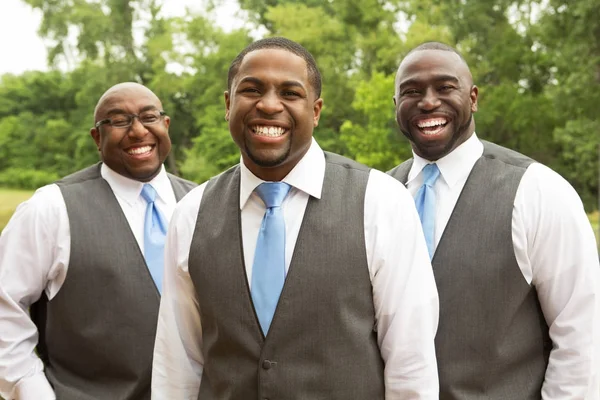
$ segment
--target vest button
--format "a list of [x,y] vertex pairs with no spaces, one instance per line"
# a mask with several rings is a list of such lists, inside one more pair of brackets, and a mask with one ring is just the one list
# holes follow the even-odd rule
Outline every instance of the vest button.
[[271,368],[272,364],[269,360],[264,360],[262,363],[262,368],[266,370],[269,370]]

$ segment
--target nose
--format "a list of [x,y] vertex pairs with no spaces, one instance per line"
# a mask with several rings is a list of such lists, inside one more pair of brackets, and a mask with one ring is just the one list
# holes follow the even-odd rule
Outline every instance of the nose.
[[141,122],[137,116],[132,119],[132,124],[129,129],[129,135],[135,137],[141,138],[145,136],[148,132],[148,129]]
[[435,109],[440,106],[441,102],[433,88],[428,88],[425,92],[424,96],[420,100],[418,104],[419,108],[423,110],[430,111]]
[[266,114],[275,114],[283,111],[283,105],[278,95],[273,91],[268,91],[262,96],[256,105],[256,108],[260,111],[264,112]]

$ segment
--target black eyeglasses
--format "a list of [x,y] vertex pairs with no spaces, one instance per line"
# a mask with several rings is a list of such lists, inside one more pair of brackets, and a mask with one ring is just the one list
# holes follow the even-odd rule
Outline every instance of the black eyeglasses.
[[139,114],[116,114],[111,117],[97,122],[94,126],[97,128],[104,124],[108,124],[115,128],[128,128],[132,125],[135,118],[138,118],[141,124],[145,126],[156,124],[167,114],[163,111],[153,110],[149,110],[143,112]]

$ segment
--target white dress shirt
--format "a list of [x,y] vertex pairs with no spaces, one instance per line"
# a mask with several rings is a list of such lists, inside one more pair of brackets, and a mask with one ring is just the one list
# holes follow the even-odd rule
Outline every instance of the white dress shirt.
[[[366,190],[364,219],[367,260],[372,284],[378,342],[384,364],[386,399],[438,399],[437,363],[435,358],[434,337],[437,329],[439,305],[433,274],[418,216],[411,196],[401,184],[382,172],[371,170]],[[152,400],[197,399],[203,369],[202,330],[197,297],[188,269],[188,257],[198,212],[206,183],[190,192],[177,206],[167,235],[164,289],[161,303],[155,349],[152,388]],[[309,151],[283,181],[291,185],[292,189],[282,205],[286,226],[286,271],[289,266],[309,196],[320,198],[325,170],[325,157],[314,139]],[[241,172],[240,202],[244,259],[253,261],[258,232],[266,208],[254,190],[262,182],[240,162]],[[245,264],[248,285],[252,282],[252,261]]]
[[[547,400],[585,399],[590,400],[600,399],[600,366],[598,362],[600,345],[600,268],[594,233],[584,211],[581,200],[570,184],[554,171],[539,163],[533,163],[527,168],[518,187],[514,203],[512,219],[512,237],[515,255],[524,280],[536,289],[553,344],[542,390],[542,399]],[[441,174],[434,186],[436,194],[436,212],[434,242],[436,248],[473,166],[483,153],[483,145],[474,133],[471,138],[444,157],[436,161]],[[414,162],[408,176],[407,186],[413,197],[422,184],[422,168],[430,162],[414,154]]]
[[[54,400],[55,395],[43,372],[44,366],[34,351],[38,341],[38,330],[29,317],[28,307],[39,299],[43,290],[49,299],[54,298],[63,284],[68,270],[71,242],[68,215],[62,194],[57,184],[50,184],[37,190],[29,200],[20,204],[0,237],[0,394],[7,399],[28,400]],[[101,175],[108,182],[120,205],[143,253],[144,239],[144,219],[147,203],[140,195],[144,183],[121,176],[102,163]],[[169,179],[163,167],[160,173],[150,182],[158,193],[156,204],[168,221],[175,207],[176,201]]]

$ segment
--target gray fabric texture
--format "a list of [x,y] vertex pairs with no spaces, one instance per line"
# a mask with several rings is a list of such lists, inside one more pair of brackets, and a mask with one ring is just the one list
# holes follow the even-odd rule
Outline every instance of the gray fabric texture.
[[[38,352],[45,365],[45,373],[60,400],[149,400],[153,349],[160,300],[158,291],[146,266],[143,256],[121,208],[109,185],[100,175],[100,163],[57,181],[66,204],[71,234],[71,252],[67,275],[63,285],[55,297],[49,302],[45,295],[31,307],[31,315],[40,332]],[[169,174],[177,201],[196,185]]]
[[[515,258],[512,237],[512,212],[517,189],[525,170],[534,161],[516,152],[484,141],[484,152],[471,171],[437,247],[432,263],[440,300],[440,320],[436,338],[436,349],[439,371],[441,400],[510,400],[541,399],[541,389],[552,344],[535,289],[526,282]],[[388,173],[405,184],[412,164],[411,159]]]
[[244,265],[239,204],[240,167],[235,167],[212,180],[207,187],[201,203],[189,259],[189,270],[198,294],[203,331],[204,370],[198,400],[298,399],[323,400],[384,399],[383,364],[377,344],[372,289],[367,265],[364,232],[364,198],[369,172],[366,167],[336,155],[326,153],[326,169],[321,200],[310,197],[286,280],[268,335],[264,338],[254,311]]

